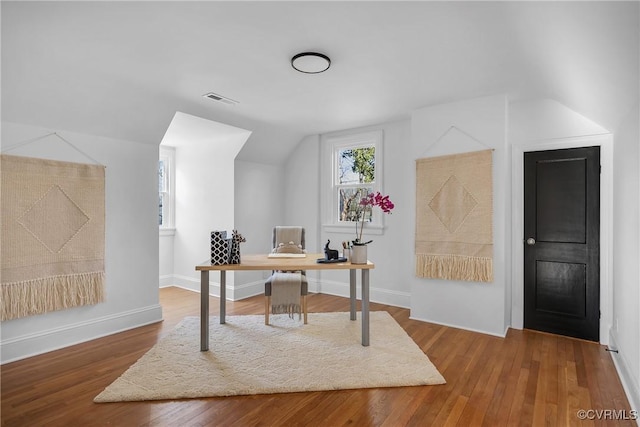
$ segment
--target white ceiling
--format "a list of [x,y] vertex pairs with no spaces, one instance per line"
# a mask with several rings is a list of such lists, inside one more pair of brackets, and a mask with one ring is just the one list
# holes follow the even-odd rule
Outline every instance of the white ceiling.
[[[201,118],[180,112],[176,112],[161,141],[161,145],[180,148],[185,147],[200,149],[212,148],[231,153],[230,158],[234,158],[250,136],[251,132],[246,130],[227,125],[214,121]],[[212,142],[212,135],[216,137]]]
[[[279,163],[304,136],[406,118],[418,107],[507,92],[510,100],[553,98],[612,131],[639,101],[639,2],[357,2],[153,2],[2,2],[2,120],[158,144],[177,111],[246,129],[253,133],[239,155],[243,160]],[[331,56],[332,67],[323,74],[309,75],[296,72],[290,65],[291,56],[311,49]],[[211,90],[241,103],[230,107],[201,97]]]

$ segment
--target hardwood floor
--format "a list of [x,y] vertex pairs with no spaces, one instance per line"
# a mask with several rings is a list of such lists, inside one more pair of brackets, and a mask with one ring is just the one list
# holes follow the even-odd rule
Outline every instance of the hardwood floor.
[[[337,426],[344,425],[367,426],[503,426],[635,425],[635,421],[613,419],[631,415],[630,408],[610,357],[603,346],[583,341],[528,331],[510,330],[506,339],[417,321],[409,320],[409,310],[372,303],[371,310],[387,310],[424,351],[447,380],[447,385],[264,395],[172,401],[96,404],[91,400],[114,380],[186,316],[199,315],[199,294],[173,287],[160,290],[165,321],[1,366],[1,408],[2,426],[269,426],[289,425]],[[310,312],[349,311],[349,299],[313,293],[308,299]],[[263,314],[263,297],[227,303],[227,314]],[[611,410],[607,420],[580,420],[576,414],[580,410]],[[211,298],[211,314],[217,314],[219,300]]]

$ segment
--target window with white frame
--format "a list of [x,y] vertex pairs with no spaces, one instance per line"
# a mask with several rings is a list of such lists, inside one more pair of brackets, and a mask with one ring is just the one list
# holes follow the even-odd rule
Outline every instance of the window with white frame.
[[326,154],[330,156],[330,165],[326,165],[331,171],[330,187],[331,187],[325,224],[325,230],[333,232],[346,232],[351,233],[354,229],[356,221],[365,221],[365,233],[379,234],[382,229],[382,217],[379,212],[368,210],[363,210],[360,200],[370,193],[382,190],[382,130],[342,136],[329,137],[326,142],[329,149]]
[[173,181],[175,158],[175,150],[171,147],[162,147],[161,145],[158,166],[158,182],[159,204],[159,215],[158,219],[160,229],[174,229],[174,188]]

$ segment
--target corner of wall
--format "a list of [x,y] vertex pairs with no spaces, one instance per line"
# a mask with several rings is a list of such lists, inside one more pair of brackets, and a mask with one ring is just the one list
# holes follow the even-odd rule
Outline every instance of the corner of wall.
[[[637,410],[640,408],[640,387],[637,380],[631,373],[629,362],[622,352],[610,352],[615,367],[622,384],[631,408]],[[609,348],[619,350],[618,339],[613,329],[610,329],[609,338]],[[640,420],[636,420],[638,423],[640,426]]]

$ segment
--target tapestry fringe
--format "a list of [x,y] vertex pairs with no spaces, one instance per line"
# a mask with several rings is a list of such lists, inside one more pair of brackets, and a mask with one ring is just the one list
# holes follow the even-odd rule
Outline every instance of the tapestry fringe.
[[104,301],[104,272],[91,272],[71,275],[48,277],[19,282],[1,284],[1,304],[0,317],[2,321],[64,309],[82,305],[91,305]]
[[271,310],[273,314],[287,314],[291,319],[297,313],[300,318],[301,314],[301,308],[300,304],[281,304],[279,305],[272,305]]
[[493,270],[491,258],[477,257],[471,257],[455,255],[442,255],[416,254],[416,273],[417,277],[480,282],[493,282]]

